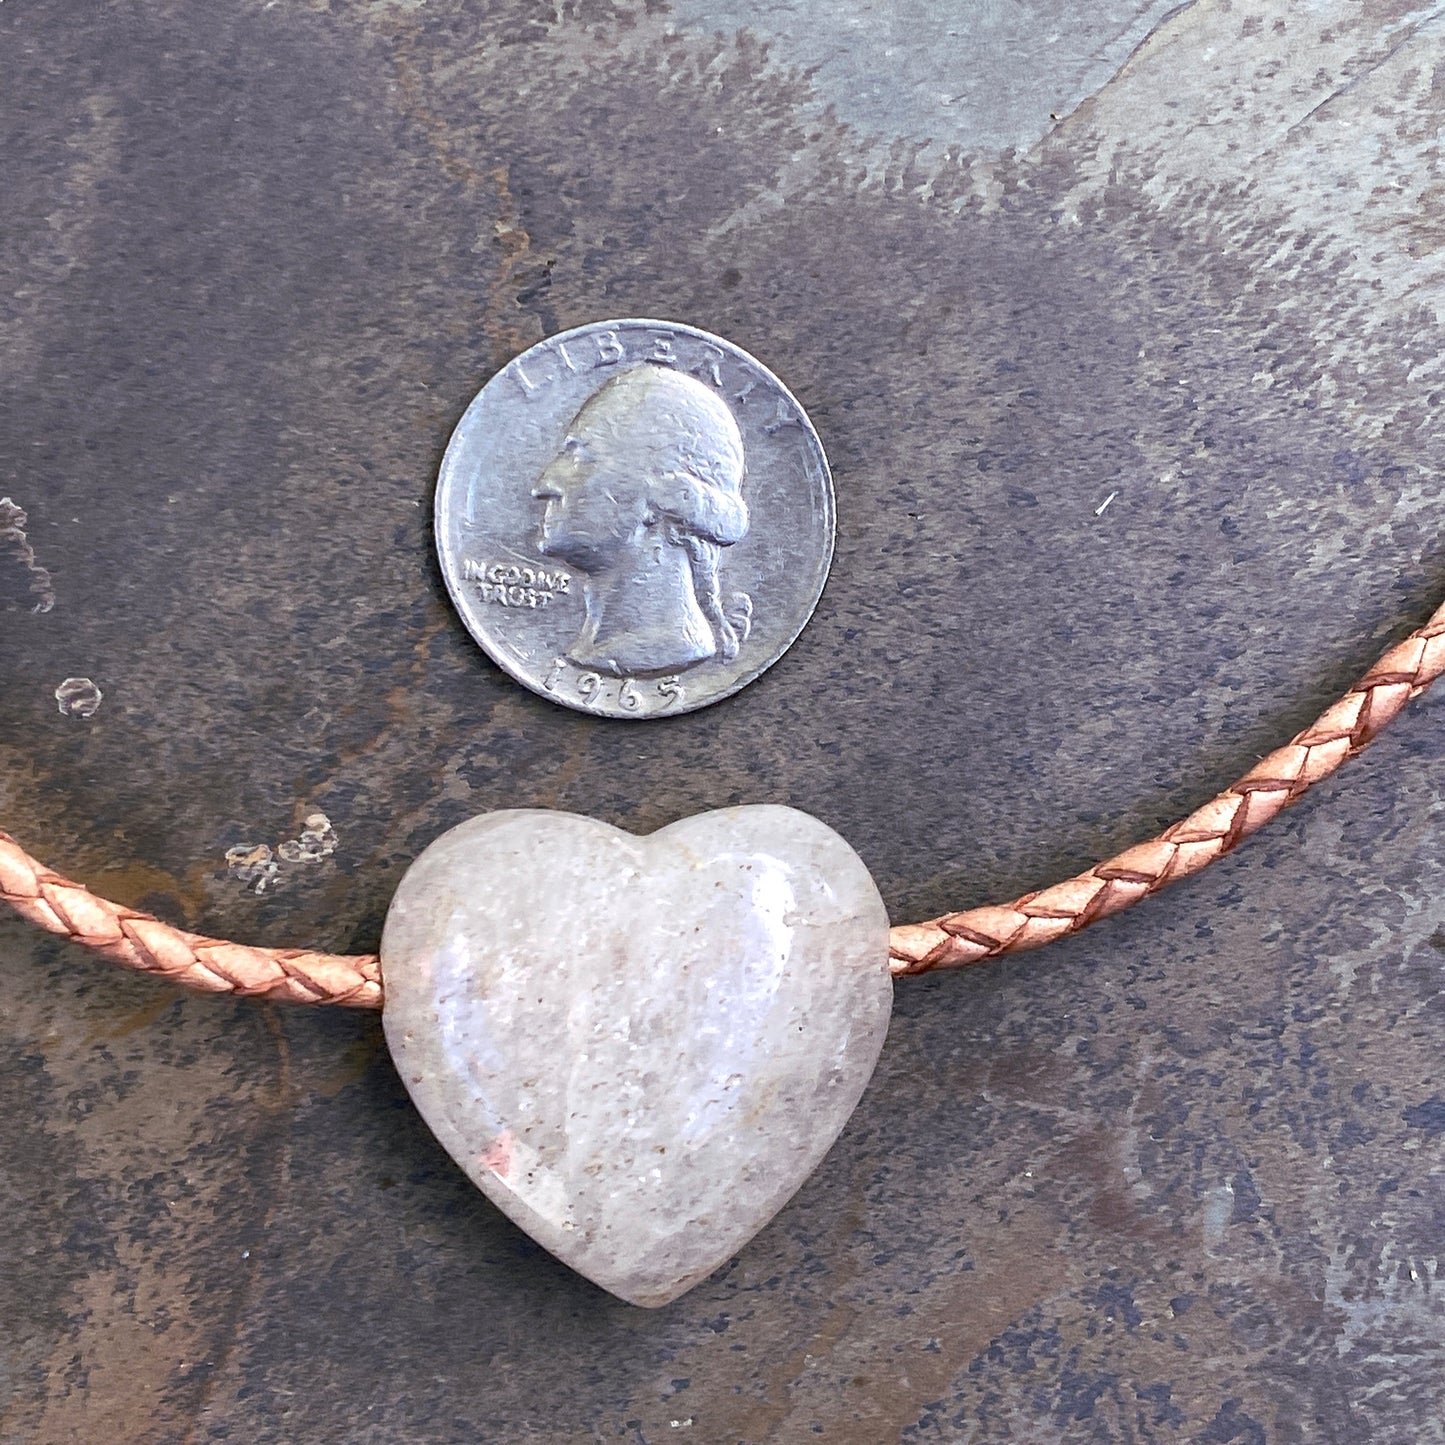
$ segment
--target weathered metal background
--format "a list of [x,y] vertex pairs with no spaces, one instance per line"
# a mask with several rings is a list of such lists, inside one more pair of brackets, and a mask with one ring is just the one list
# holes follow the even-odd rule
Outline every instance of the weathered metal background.
[[[627,2],[12,0],[0,7],[0,495],[15,499],[56,602],[37,616],[18,548],[0,556],[0,819],[52,865],[188,925],[273,942],[369,947],[404,863],[445,826],[496,804],[569,806],[639,830],[730,801],[786,801],[817,812],[863,852],[900,920],[1046,883],[1198,803],[1304,721],[1445,586],[1440,530],[1445,13],[1401,0],[1095,7]],[[1373,753],[1211,874],[1067,944],[970,974],[904,984],[879,1076],[825,1167],[735,1264],[661,1313],[620,1306],[552,1262],[471,1190],[412,1115],[370,1017],[185,997],[0,923],[0,1435],[6,1442],[1107,1441],[1439,1441],[1445,1360],[1443,701],[1422,702]],[[783,663],[729,703],[658,726],[610,725],[548,707],[490,668],[450,614],[430,555],[428,497],[446,435],[479,383],[516,349],[559,327],[621,313],[674,316],[730,336],[779,372],[808,407],[836,463],[841,544],[819,615]],[[290,838],[320,808],[339,846],[259,896],[227,871],[226,849]],[[92,676],[106,697],[91,721],[60,716],[52,691],[68,675]]]

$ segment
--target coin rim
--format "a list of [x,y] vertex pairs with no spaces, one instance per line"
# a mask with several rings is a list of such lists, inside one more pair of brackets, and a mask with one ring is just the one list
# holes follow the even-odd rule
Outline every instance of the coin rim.
[[[831,467],[821,439],[809,415],[792,391],[764,364],[739,345],[696,326],[652,318],[625,317],[589,322],[550,334],[510,358],[485,381],[455,424],[439,466],[433,500],[433,538],[440,569],[456,616],[474,643],[501,671],[542,699],[594,718],[631,722],[663,722],[724,701],[755,681],[788,653],[813,617],[830,575],[836,544],[836,498]],[[451,493],[458,485],[447,470],[464,426],[486,392],[510,366],[582,334],[625,327],[632,330],[653,328],[690,336],[724,348],[757,369],[794,405],[821,462],[826,534],[813,589],[799,621],[775,654],[761,665],[738,676],[727,688],[657,713],[639,715],[625,711],[604,711],[562,697],[521,672],[504,657],[498,656],[469,624],[463,581],[457,574],[444,542],[443,528]]]

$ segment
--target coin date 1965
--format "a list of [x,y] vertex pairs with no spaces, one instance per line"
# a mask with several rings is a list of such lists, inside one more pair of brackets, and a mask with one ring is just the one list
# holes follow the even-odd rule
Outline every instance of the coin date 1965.
[[681,702],[685,695],[679,677],[671,676],[655,679],[618,678],[606,677],[595,671],[577,672],[569,666],[567,657],[555,657],[544,681],[545,688],[554,693],[560,691],[565,681],[586,707],[600,707],[611,703],[628,712],[664,710]]

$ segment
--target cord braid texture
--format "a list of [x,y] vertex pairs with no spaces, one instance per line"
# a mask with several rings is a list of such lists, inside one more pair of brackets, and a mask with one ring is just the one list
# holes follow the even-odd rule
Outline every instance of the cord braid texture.
[[1196,873],[1231,850],[1374,740],[1381,730],[1445,671],[1445,607],[1443,603],[1425,625],[1386,651],[1358,683],[1285,746],[1267,755],[1229,788],[1154,839],[1138,844],[1074,877],[1009,903],[950,913],[924,923],[893,928],[890,940],[891,968],[896,977],[973,964],[1005,953],[1038,947],[1127,908],[1169,884]]
[[[891,929],[890,968],[897,977],[968,965],[1009,952],[1035,948],[1124,910],[1173,881],[1190,876],[1227,853],[1372,741],[1383,728],[1445,671],[1445,609],[1444,603],[1421,628],[1390,648],[1352,689],[1288,744],[1262,759],[1232,786],[1151,841],[1140,843],[1072,878],[1005,904],[985,906]],[[108,901],[39,864],[6,833],[0,831],[0,900],[37,926],[88,947],[128,967],[196,989],[287,1001],[376,1008],[382,1005],[382,979],[375,955],[341,956],[307,951],[246,946],[183,931],[145,914]]]
[[154,917],[105,900],[36,862],[7,834],[0,832],[0,900],[41,928],[92,949],[125,966],[156,975],[193,989],[304,1003],[328,1003],[356,1007],[380,1007],[382,997],[379,964],[375,956],[338,956],[298,949],[273,949],[237,944],[179,930]]

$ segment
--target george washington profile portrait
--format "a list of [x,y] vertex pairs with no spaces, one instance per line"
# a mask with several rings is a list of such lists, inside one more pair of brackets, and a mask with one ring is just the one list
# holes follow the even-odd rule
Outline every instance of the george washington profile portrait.
[[751,625],[751,599],[736,591],[723,600],[719,578],[720,553],[746,536],[749,516],[743,494],[745,463],[741,430],[724,400],[701,380],[660,365],[643,363],[612,376],[574,415],[557,456],[548,464],[532,494],[543,503],[538,550],[571,566],[582,575],[585,619],[566,656],[580,667],[619,676],[679,672],[713,657],[734,658]]

